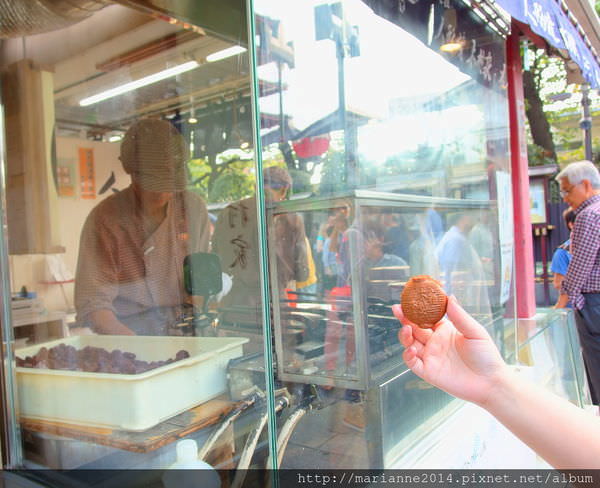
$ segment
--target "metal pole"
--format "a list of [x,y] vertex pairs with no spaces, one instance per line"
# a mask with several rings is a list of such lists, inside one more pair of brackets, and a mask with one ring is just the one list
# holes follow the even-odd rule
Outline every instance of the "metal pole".
[[341,128],[344,132],[344,169],[342,177],[348,186],[353,176],[350,173],[349,160],[351,148],[349,142],[349,138],[346,116],[345,85],[345,73],[344,69],[345,49],[344,42],[345,44],[343,29],[340,29],[340,32],[336,34],[336,51],[338,66],[338,108]]
[[585,159],[593,162],[592,143],[592,120],[590,114],[590,105],[591,101],[589,97],[589,85],[586,83],[582,85],[582,98],[581,102],[582,106],[582,118],[580,121],[580,127],[583,131],[583,136],[585,152]]
[[283,107],[283,97],[282,66],[282,62],[278,60],[276,63],[278,71],[278,79],[279,111],[280,138],[280,143],[286,142],[287,140],[285,132],[285,125]]
[[356,186],[357,173],[356,175],[356,130],[355,126],[348,116],[346,104],[345,91],[345,58],[347,57],[346,46],[347,36],[345,24],[344,22],[336,35],[336,49],[338,65],[338,99],[340,124],[344,132],[344,173],[343,177],[346,184],[346,189],[354,189]]

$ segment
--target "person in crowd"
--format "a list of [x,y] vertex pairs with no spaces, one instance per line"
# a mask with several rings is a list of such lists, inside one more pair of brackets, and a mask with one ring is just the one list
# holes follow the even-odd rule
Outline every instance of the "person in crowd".
[[491,310],[485,271],[480,257],[467,238],[475,222],[474,217],[470,212],[462,212],[453,216],[449,219],[452,225],[437,244],[436,249],[442,279],[446,293],[456,295],[468,308],[472,312],[476,312],[480,314],[490,314]]
[[[335,210],[334,224],[332,232],[328,240],[327,252],[335,256],[335,268],[336,272],[335,283],[326,295],[331,307],[327,312],[324,349],[325,355],[325,368],[329,371],[333,371],[339,367],[347,368],[354,364],[355,359],[354,348],[354,340],[355,336],[351,300],[352,292],[351,281],[349,233],[355,230],[350,228],[351,209],[342,207]],[[343,337],[345,341],[345,354],[343,358],[339,348],[339,344]]]
[[467,238],[470,231],[473,227],[474,223],[472,216],[468,213],[453,215],[450,220],[452,224],[448,231],[445,233],[436,246],[436,251],[441,271],[445,274],[446,290],[447,293],[452,293],[452,288],[455,274],[464,274],[467,270],[472,259],[471,255],[474,251]]
[[386,227],[382,223],[375,221],[371,221],[365,223],[362,229],[363,236],[362,236],[364,252],[364,266],[363,271],[366,277],[366,293],[369,298],[377,298],[385,302],[395,299],[397,291],[393,288],[389,286],[392,281],[402,282],[407,280],[409,275],[409,268],[408,264],[404,259],[397,255],[385,252],[387,241],[385,240],[386,232]]
[[434,238],[436,243],[441,239],[444,233],[444,226],[442,218],[439,213],[436,209],[435,204],[426,210],[426,223],[428,230]]
[[391,267],[404,266],[408,269],[408,264],[404,259],[396,254],[385,252],[387,242],[385,239],[386,235],[385,226],[377,222],[367,222],[363,229],[363,233],[366,271],[376,268],[387,268]]
[[208,252],[210,228],[206,206],[202,199],[186,190],[186,166],[189,156],[186,141],[169,121],[155,119],[143,119],[134,123],[126,133],[120,148],[120,160],[124,169],[131,177],[130,186],[100,202],[86,219],[81,235],[75,283],[75,301],[78,323],[85,325],[102,334],[143,335],[165,335],[181,318],[184,306],[190,299],[184,291],[183,264],[185,256],[194,252]]
[[[388,301],[390,297],[389,278],[395,275],[396,280],[406,279],[408,264],[400,256],[384,253],[386,228],[382,222],[381,214],[377,213],[364,212],[361,219],[355,219],[349,227],[346,219],[352,214],[349,210],[336,215],[340,226],[340,243],[337,263],[338,269],[338,284],[330,290],[328,297],[331,307],[327,314],[324,349],[325,369],[333,374],[355,374],[356,364],[356,333],[353,315],[354,307],[352,303],[352,287],[361,283],[353,283],[353,279],[364,274],[365,292],[370,299]],[[364,401],[358,390],[348,389],[344,391],[344,401],[341,405],[343,414],[343,422],[346,426],[363,432],[365,425]],[[389,280],[377,280],[377,273],[383,273]],[[358,249],[358,256],[351,258],[351,248]],[[352,266],[358,265],[359,272],[352,272]]]
[[[261,290],[259,262],[259,243],[256,198],[251,197],[227,206],[219,215],[215,228],[212,241],[213,251],[220,256],[224,272],[233,276],[233,287],[220,303],[222,321],[233,323],[261,326],[262,322]],[[278,293],[283,299],[286,288],[295,288],[295,284],[309,279],[309,269],[306,234],[303,220],[298,214],[291,212],[274,217],[273,221],[267,223],[268,241],[270,253],[275,253],[276,260]],[[292,184],[292,179],[284,167],[273,166],[263,169],[266,205],[286,199]]]
[[[341,264],[340,259],[340,250],[347,241],[347,237],[346,233],[350,226],[352,215],[352,209],[350,205],[345,205],[334,209],[333,210],[333,219],[332,217],[333,230],[330,239],[330,251],[336,253],[338,257],[338,264]],[[344,278],[342,278],[337,282],[341,286]],[[341,271],[340,266],[338,266],[339,271]]]
[[384,250],[386,254],[398,256],[405,261],[409,259],[409,244],[407,227],[401,216],[393,213],[384,213],[382,217],[383,221],[382,222],[385,228],[385,243]]
[[319,225],[313,248],[313,256],[316,268],[317,282],[317,294],[322,296],[325,288],[324,279],[325,281],[325,271],[323,261],[323,251],[326,240],[328,236],[328,231],[331,227],[331,225],[327,220]]
[[490,226],[490,213],[487,211],[482,211],[477,217],[477,221],[471,229],[468,235],[468,241],[476,252],[480,259],[484,272],[486,280],[493,281],[494,277],[493,264],[493,259],[495,247],[494,242],[494,238]]
[[[546,340],[548,344],[550,356],[556,366],[555,371],[556,373],[560,372],[560,379],[556,388],[562,388],[562,383],[566,381],[572,381],[573,377],[572,367],[569,363],[570,351],[570,343],[567,330],[559,324],[555,324],[546,336]],[[553,308],[571,308],[568,296],[561,289],[571,259],[570,242],[570,237],[556,248],[553,255],[550,268],[553,273],[553,285],[559,294],[556,302]],[[563,218],[566,226],[571,234],[575,218],[575,213],[571,208],[567,208],[563,213]]]
[[[352,217],[352,210],[351,205],[347,204],[332,209],[328,219],[328,223],[330,230],[327,235],[326,243],[327,245],[323,253],[324,266],[330,266],[325,271],[327,283],[326,291],[341,292],[346,293],[348,291],[350,271],[349,254],[349,239],[350,221]],[[335,266],[332,265],[335,258]],[[332,272],[336,275],[328,274]]]
[[600,405],[600,174],[591,161],[578,161],[568,165],[555,177],[560,185],[560,192],[563,199],[575,212],[575,221],[571,237],[572,258],[560,290],[568,296],[575,311],[575,316],[592,402],[596,405]]
[[307,236],[305,237],[306,243],[305,241],[306,254],[307,252],[306,260],[308,268],[308,274],[306,279],[302,281],[296,281],[296,290],[302,292],[306,294],[316,294],[317,290],[317,284],[318,280],[317,271],[315,260],[312,253],[311,246]]
[[418,236],[411,243],[409,247],[409,258],[410,274],[415,275],[426,274],[438,279],[440,274],[439,265],[435,251],[436,245],[436,241],[427,223],[426,214],[415,215],[411,230]]
[[422,329],[408,321],[404,316],[400,305],[394,305],[393,312],[403,325],[399,333],[399,338],[404,347],[403,358],[408,367],[420,378],[454,396],[474,403],[487,410],[548,463],[558,469],[600,469],[600,419],[535,384],[528,381],[506,365],[486,329],[465,311],[453,296],[448,298],[447,317],[430,329]]
[[337,258],[335,252],[330,251],[331,239],[331,235],[333,232],[333,226],[326,228],[326,237],[323,245],[323,249],[321,257],[322,261],[323,271],[322,283],[323,293],[325,293],[332,289],[336,285],[337,279]]
[[315,250],[319,258],[323,250],[324,244],[327,237],[327,231],[334,225],[330,222],[331,218],[328,218],[328,221],[322,223],[319,227],[318,235],[316,236]]
[[[570,243],[571,239],[569,234],[569,238],[556,248],[553,255],[550,268],[553,274],[553,285],[559,294],[557,301],[553,308],[564,308],[569,306],[569,300],[567,295],[561,291],[562,283],[566,275],[571,259]],[[575,213],[570,207],[563,212],[563,218],[570,235],[573,229],[575,218]]]
[[217,216],[213,213],[208,212],[209,222],[209,236],[211,240],[212,238],[212,236],[214,232],[214,228],[217,220]]

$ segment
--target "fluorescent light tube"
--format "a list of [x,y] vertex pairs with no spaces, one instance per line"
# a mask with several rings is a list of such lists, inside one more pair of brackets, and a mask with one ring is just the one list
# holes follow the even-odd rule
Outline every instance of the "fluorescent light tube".
[[216,52],[206,56],[206,62],[212,62],[227,58],[244,52],[248,49],[238,45],[235,45],[228,48]]
[[460,42],[456,42],[452,41],[451,42],[445,43],[441,45],[439,49],[444,52],[449,53],[454,53],[462,49],[464,45]]
[[191,70],[197,68],[200,64],[196,61],[191,61],[172,67],[142,78],[124,84],[116,87],[85,98],[79,101],[79,106],[88,106],[99,102],[137,89],[141,87],[149,85],[165,79]]

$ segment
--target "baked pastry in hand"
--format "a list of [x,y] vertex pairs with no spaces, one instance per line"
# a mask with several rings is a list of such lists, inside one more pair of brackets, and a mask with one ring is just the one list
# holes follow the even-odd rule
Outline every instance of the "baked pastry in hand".
[[401,301],[402,311],[405,317],[412,322],[422,328],[430,328],[440,321],[446,312],[447,302],[447,297],[440,283],[427,275],[419,275],[410,278],[403,290],[400,297]]

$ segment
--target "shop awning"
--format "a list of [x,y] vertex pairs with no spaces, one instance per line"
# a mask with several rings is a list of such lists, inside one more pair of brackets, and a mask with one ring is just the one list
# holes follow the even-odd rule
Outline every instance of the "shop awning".
[[576,28],[569,19],[567,15],[555,0],[496,0],[496,2],[514,18],[523,23],[528,24],[535,33],[541,36],[556,48],[567,51],[570,57],[580,68],[583,76],[593,88],[600,89],[600,67],[596,58],[586,44]]

